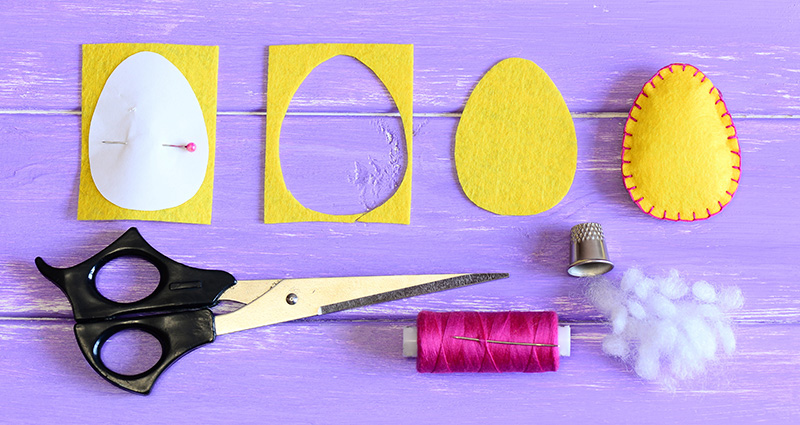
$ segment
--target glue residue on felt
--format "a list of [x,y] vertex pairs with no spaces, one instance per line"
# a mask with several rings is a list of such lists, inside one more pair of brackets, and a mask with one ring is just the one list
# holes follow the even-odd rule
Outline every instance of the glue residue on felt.
[[720,92],[706,75],[693,66],[685,64],[673,64],[659,70],[645,85],[633,104],[625,127],[622,154],[622,170],[625,186],[634,202],[646,213],[659,219],[690,221],[708,218],[720,212],[731,200],[739,185],[741,156],[736,129]]
[[[106,199],[120,207],[133,210],[152,211],[175,207],[191,199],[197,192],[204,181],[209,155],[207,130],[200,105],[188,81],[174,65],[161,55],[151,52],[139,52],[124,60],[109,77],[99,97],[90,125],[88,144],[90,169],[97,188]],[[192,151],[179,147],[192,143],[197,148]]]
[[500,215],[529,215],[541,213],[555,206],[567,193],[573,181],[577,163],[577,139],[571,115],[563,98],[554,83],[540,67],[527,59],[509,58],[495,65],[478,83],[466,104],[457,129],[455,145],[455,161],[459,181],[467,197],[479,207]]
[[679,381],[691,378],[705,373],[709,364],[717,360],[720,356],[734,354],[736,343],[730,313],[743,307],[742,292],[735,286],[718,287],[704,281],[691,283],[680,277],[677,271],[671,270],[667,276],[648,277],[639,269],[633,268],[626,271],[620,281],[611,281],[604,277],[595,278],[589,285],[587,294],[590,301],[611,322],[611,333],[603,339],[602,348],[606,354],[619,358],[634,369],[641,378],[661,382],[666,388],[675,389]]

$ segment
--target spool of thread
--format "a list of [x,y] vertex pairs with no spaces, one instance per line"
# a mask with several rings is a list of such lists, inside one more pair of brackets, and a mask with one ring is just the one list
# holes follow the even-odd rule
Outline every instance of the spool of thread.
[[556,371],[559,366],[559,356],[570,356],[570,326],[558,326],[557,314],[551,311],[539,312],[452,312],[442,313],[423,311],[417,316],[417,326],[404,328],[403,353],[405,357],[417,357],[417,371],[425,373],[480,372],[539,372]]

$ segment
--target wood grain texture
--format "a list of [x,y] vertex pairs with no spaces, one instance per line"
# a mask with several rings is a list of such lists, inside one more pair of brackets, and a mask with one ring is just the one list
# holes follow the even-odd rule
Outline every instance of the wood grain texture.
[[[800,288],[795,282],[800,248],[800,118],[800,58],[800,7],[790,2],[770,1],[720,6],[704,2],[489,2],[371,2],[367,5],[308,2],[276,4],[237,0],[221,3],[56,0],[19,2],[0,7],[0,236],[0,326],[2,423],[162,422],[187,423],[229,421],[274,423],[526,423],[535,420],[544,423],[797,423],[800,418]],[[189,355],[166,372],[150,397],[133,396],[107,384],[86,365],[73,339],[70,306],[61,292],[37,273],[32,259],[40,255],[55,266],[70,266],[91,256],[134,224],[159,251],[190,265],[228,270],[240,279],[289,277],[508,271],[510,279],[229,335]],[[414,43],[415,47],[415,103],[411,225],[310,223],[262,224],[267,45],[312,42]],[[162,42],[220,45],[218,140],[213,219],[210,226],[128,221],[80,222],[76,220],[80,144],[80,44],[102,42]],[[686,383],[675,394],[643,381],[599,349],[606,328],[582,295],[585,282],[566,276],[569,227],[585,220],[602,222],[617,276],[634,264],[653,274],[677,267],[688,279],[740,286],[747,302],[737,315],[738,352],[715,367],[709,376]],[[551,211],[528,217],[501,217],[475,207],[460,190],[453,162],[453,139],[462,106],[482,75],[495,63],[513,55],[533,60],[549,73],[574,113],[579,150],[577,175],[567,197]],[[700,67],[722,91],[736,123],[743,152],[742,186],[721,215],[699,223],[661,222],[638,211],[622,185],[619,160],[625,113],[644,82],[664,64],[686,61]],[[337,57],[314,70],[297,92],[284,125],[281,159],[290,189],[311,206],[333,212],[366,209],[392,193],[394,170],[408,159],[393,147],[402,133],[390,99],[374,76],[352,59]],[[554,310],[574,327],[573,354],[556,374],[420,375],[412,361],[400,358],[401,330],[421,310]]]
[[[11,423],[83,423],[87,422],[131,424],[152,421],[176,423],[216,422],[236,417],[237,423],[339,423],[362,424],[405,422],[411,418],[420,423],[493,423],[520,422],[532,417],[566,422],[619,423],[622,418],[668,423],[710,423],[725,419],[745,423],[792,424],[800,414],[800,377],[795,340],[800,337],[797,325],[740,326],[737,355],[719,360],[707,377],[671,392],[643,382],[620,363],[601,354],[600,342],[607,329],[601,325],[574,326],[573,357],[563,359],[559,372],[538,374],[417,374],[414,360],[401,357],[401,329],[412,321],[344,321],[286,324],[219,337],[215,343],[192,352],[166,372],[148,397],[134,396],[112,387],[93,372],[71,340],[71,324],[65,321],[4,321],[0,330],[5,356],[16,359],[16,368],[7,373],[4,388],[5,420]],[[25,409],[26,400],[47,400],[48,409]]]
[[[139,3],[128,0],[84,3],[73,0],[39,0],[7,5],[0,13],[5,41],[0,48],[0,107],[18,109],[79,109],[80,87],[80,43],[125,42],[155,42],[220,45],[219,107],[224,111],[265,111],[266,45],[322,42],[415,43],[415,111],[448,112],[460,110],[478,79],[499,60],[513,56],[531,59],[548,72],[563,94],[571,111],[627,110],[644,82],[666,63],[686,61],[700,67],[723,92],[732,112],[768,114],[800,114],[800,39],[800,11],[794,3],[781,1],[713,3],[685,0],[666,2],[495,2],[476,0],[456,2],[382,1],[331,5],[324,1],[296,2],[288,4],[237,1],[220,4],[187,1]],[[379,111],[391,107],[379,97],[364,105],[350,103],[353,85],[321,85],[305,87],[303,98],[295,99],[294,105],[303,110],[362,111],[363,105]]]
[[[800,123],[784,120],[742,120],[738,123],[745,164],[742,188],[722,215],[700,223],[674,223],[655,220],[640,212],[622,186],[618,162],[619,140],[624,119],[582,119],[575,122],[580,147],[578,169],[571,191],[557,207],[537,216],[503,217],[475,207],[461,192],[452,161],[452,147],[457,118],[417,119],[415,144],[412,222],[409,226],[320,223],[265,225],[260,220],[263,117],[220,117],[214,216],[211,226],[185,226],[143,222],[77,222],[75,216],[79,152],[75,142],[49,143],[48,139],[67,140],[79,130],[77,117],[1,117],[17,126],[20,148],[7,151],[13,167],[2,174],[3,223],[17,222],[5,232],[15,242],[6,271],[11,282],[29,282],[0,286],[0,311],[27,317],[54,314],[59,318],[69,314],[68,303],[50,283],[42,279],[30,261],[38,255],[64,268],[77,263],[103,248],[131,225],[136,225],[154,246],[177,259],[205,267],[228,269],[240,279],[319,276],[471,272],[509,272],[513,276],[505,281],[363,309],[343,315],[379,314],[410,315],[422,308],[456,309],[555,308],[566,320],[594,320],[599,317],[583,300],[580,281],[566,275],[569,227],[577,222],[596,220],[603,223],[612,260],[616,262],[615,276],[634,264],[656,274],[675,266],[689,278],[740,286],[748,301],[738,320],[796,322],[800,316],[800,288],[785,278],[800,271],[795,259],[796,235],[792,230],[800,226],[800,186],[794,162],[784,159],[800,157]],[[349,158],[355,163],[362,159],[361,152],[337,148],[353,138],[386,144],[381,122],[392,118],[290,117],[284,139],[287,145],[306,144],[320,149],[298,149],[287,163],[324,178],[329,164]],[[358,186],[346,173],[334,179],[340,186],[354,188],[354,202],[359,202]],[[334,206],[342,196],[319,190],[317,203]],[[319,137],[321,127],[339,128],[331,139]],[[42,122],[50,123],[51,134],[40,134]],[[68,157],[57,170],[48,165]]]

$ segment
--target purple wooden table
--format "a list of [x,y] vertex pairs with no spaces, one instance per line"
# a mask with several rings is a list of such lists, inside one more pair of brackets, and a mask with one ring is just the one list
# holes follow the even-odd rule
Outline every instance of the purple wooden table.
[[[0,334],[0,423],[187,423],[231,421],[271,423],[628,423],[798,423],[800,416],[800,236],[800,8],[795,2],[745,2],[716,7],[691,1],[629,4],[620,0],[594,2],[370,2],[369,6],[303,3],[280,6],[240,0],[214,4],[192,1],[147,2],[26,1],[0,6]],[[189,355],[166,372],[148,398],[130,394],[103,382],[85,363],[73,339],[68,300],[36,271],[32,259],[41,255],[57,266],[71,266],[103,247],[133,224],[164,254],[202,268],[225,268],[241,278],[433,273],[465,271],[510,272],[508,280],[224,336]],[[414,165],[411,225],[302,223],[272,225],[262,224],[267,45],[318,42],[409,43],[415,44]],[[80,141],[80,45],[105,42],[156,42],[220,45],[218,139],[213,221],[209,226],[147,222],[80,222],[76,220]],[[607,328],[582,295],[582,282],[565,275],[569,227],[584,220],[603,223],[617,275],[635,264],[654,274],[675,266],[690,279],[739,285],[747,300],[737,317],[738,353],[714,366],[708,376],[682,385],[675,394],[643,381],[618,362],[601,354],[600,342]],[[499,217],[475,207],[461,192],[454,169],[453,143],[460,110],[480,77],[495,63],[512,55],[533,60],[550,74],[573,112],[579,145],[578,171],[569,194],[556,208],[535,217]],[[700,67],[722,91],[739,130],[744,165],[741,188],[723,214],[699,223],[661,222],[639,212],[622,186],[618,159],[626,112],[642,85],[661,65],[684,61]],[[332,213],[365,211],[391,194],[392,147],[402,135],[394,107],[380,83],[358,62],[339,56],[314,71],[294,98],[282,138],[282,161],[290,189],[309,207]],[[401,332],[421,309],[452,310],[554,309],[573,326],[573,354],[556,374],[421,375],[401,353]]]

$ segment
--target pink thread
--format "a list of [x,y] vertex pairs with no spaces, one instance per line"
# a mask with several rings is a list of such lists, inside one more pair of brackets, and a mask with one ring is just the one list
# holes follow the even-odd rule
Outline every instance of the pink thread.
[[[543,372],[559,370],[559,351],[557,347],[503,344],[488,342],[493,341],[546,344],[558,345],[558,321],[556,312],[495,312],[491,313],[471,312],[452,312],[442,313],[423,311],[417,316],[418,344],[417,371],[424,373],[481,372]],[[479,339],[478,341],[459,339],[454,337]]]
[[[654,205],[646,212],[640,203],[644,198],[635,199],[633,191],[638,186],[629,187],[625,184],[626,188],[632,200],[642,211],[656,218],[672,221],[691,221],[707,219],[721,212],[727,204],[723,204],[719,201],[720,210],[712,214],[709,208],[706,209],[708,216],[700,219],[696,218],[696,212],[692,212],[692,220],[682,219],[679,212],[676,219],[672,219],[668,218],[666,209],[661,217],[651,214],[654,208]],[[657,76],[663,81],[665,79],[660,72],[666,69],[673,73],[673,66],[681,66],[684,72],[688,64],[680,64],[674,63],[660,69],[642,88],[628,113],[628,121],[639,122],[633,115],[634,108],[641,110],[642,108],[638,103],[639,96],[650,97],[644,92],[644,88],[649,84],[654,89],[656,88],[654,81]],[[632,162],[624,159],[626,151],[632,149],[624,143],[628,138],[634,135],[627,131],[628,125],[626,124],[623,133],[622,164],[629,164]],[[715,102],[715,105],[722,101],[725,111],[720,117],[732,117],[722,99],[722,92],[712,84],[709,95],[716,89],[718,98]],[[728,140],[738,140],[738,133],[734,124],[731,119],[731,124],[724,128],[733,128],[734,135],[728,137]],[[739,157],[739,165],[734,165],[731,167],[741,173],[741,155],[739,151],[730,151]],[[737,187],[731,192],[726,190],[726,193],[732,198],[738,188],[739,180],[731,178],[732,181],[737,183]],[[692,67],[696,70],[692,76],[695,77],[702,72],[696,67]],[[623,170],[623,182],[633,175],[625,175]],[[703,73],[700,83],[703,83],[707,78]]]

